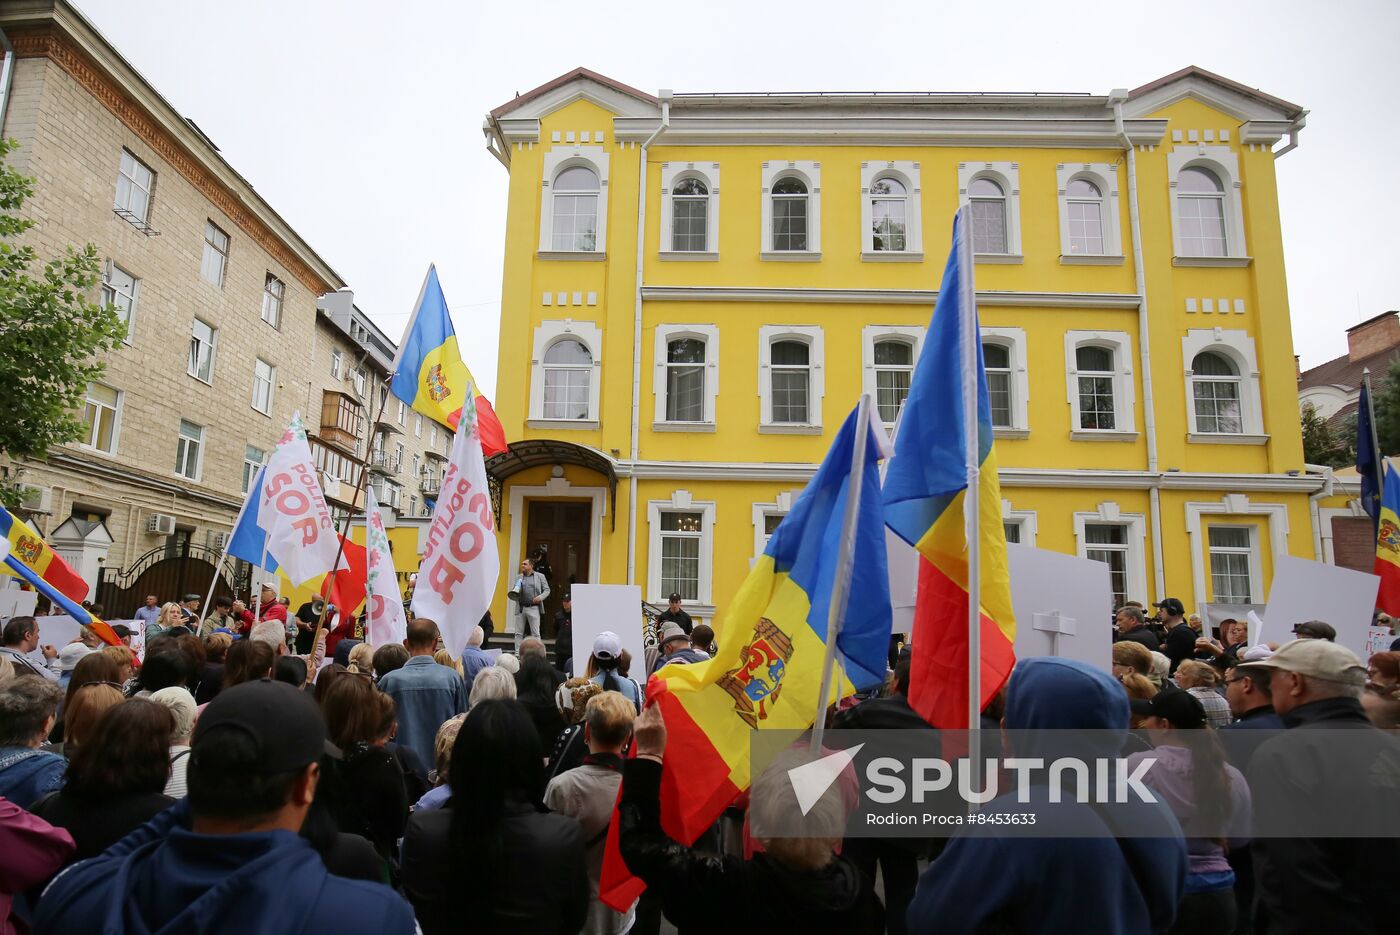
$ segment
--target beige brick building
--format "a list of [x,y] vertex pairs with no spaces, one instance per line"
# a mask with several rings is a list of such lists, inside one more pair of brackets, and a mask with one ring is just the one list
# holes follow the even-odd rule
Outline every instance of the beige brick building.
[[27,505],[36,524],[93,584],[100,565],[122,569],[163,554],[217,555],[257,462],[269,453],[296,411],[308,426],[328,498],[342,510],[363,505],[353,494],[362,465],[369,467],[379,500],[407,516],[423,516],[450,444],[447,430],[400,408],[391,398],[381,424],[372,425],[395,345],[354,304],[345,282],[221,156],[216,145],[169,104],[76,9],[62,0],[18,0],[0,5],[0,27],[8,41],[2,132],[21,143],[9,162],[37,183],[23,211],[38,223],[27,236],[44,260],[75,244],[94,243],[104,259],[103,299],[121,308],[130,321],[126,345],[109,356],[103,383],[90,387],[85,440],[56,448],[45,462],[3,463],[0,469],[37,491]]

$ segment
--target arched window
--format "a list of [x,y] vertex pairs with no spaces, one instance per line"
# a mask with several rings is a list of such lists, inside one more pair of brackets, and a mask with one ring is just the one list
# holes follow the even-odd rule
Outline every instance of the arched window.
[[544,355],[543,418],[550,419],[583,420],[589,419],[591,374],[593,367],[593,355],[582,342],[569,338],[557,341],[549,346]]
[[968,188],[972,219],[973,248],[975,253],[1004,254],[1008,252],[1007,239],[1007,208],[1005,192],[996,181],[984,177],[973,180]]
[[808,187],[802,180],[793,176],[787,176],[778,180],[772,187],[773,249],[777,251],[806,251],[808,242]]
[[1012,426],[1013,399],[1012,374],[1009,348],[1002,344],[984,343],[982,347],[984,364],[989,394],[992,424],[994,428],[1008,428]]
[[911,342],[898,339],[886,339],[875,342],[873,349],[876,383],[876,403],[880,419],[887,424],[894,423],[908,394],[914,363],[914,350]]
[[1075,350],[1079,403],[1079,428],[1087,430],[1113,430],[1116,426],[1115,371],[1114,351],[1110,348],[1086,344]]
[[671,339],[667,345],[666,384],[666,421],[671,422],[705,422],[705,387],[706,343],[703,339],[692,337]]
[[1221,257],[1228,256],[1225,215],[1225,190],[1218,177],[1212,171],[1194,165],[1180,171],[1177,180],[1178,219],[1180,223],[1180,239],[1183,255],[1193,257]]
[[809,422],[809,406],[811,378],[810,359],[810,350],[807,344],[801,341],[781,340],[773,343],[771,347],[772,422],[805,424]]
[[1240,376],[1236,364],[1223,354],[1206,351],[1196,355],[1192,362],[1192,391],[1197,432],[1216,434],[1239,434],[1243,432],[1241,409]]
[[588,167],[576,165],[561,170],[553,183],[552,249],[559,251],[592,251],[596,250],[598,219],[598,203],[600,188],[598,175]]
[[1066,196],[1069,230],[1069,246],[1071,255],[1104,255],[1103,197],[1099,187],[1087,179],[1077,178],[1070,181],[1066,189]]
[[871,219],[873,230],[873,250],[878,251],[903,251],[907,250],[908,204],[908,192],[906,186],[897,179],[887,177],[875,180],[870,186],[871,210]]
[[709,201],[709,189],[701,179],[687,178],[679,181],[672,187],[672,251],[706,251],[709,247],[707,241]]

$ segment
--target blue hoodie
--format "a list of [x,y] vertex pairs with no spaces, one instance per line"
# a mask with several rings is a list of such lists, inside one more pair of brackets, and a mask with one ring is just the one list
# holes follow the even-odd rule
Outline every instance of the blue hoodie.
[[202,933],[321,933],[337,935],[414,933],[416,925],[410,905],[385,885],[333,877],[307,841],[285,830],[221,836],[200,835],[191,830],[188,800],[182,800],[95,858],[78,863],[58,876],[42,894],[34,919],[35,933],[85,932],[89,935]]
[[[984,805],[985,812],[1036,813],[1037,823],[1049,835],[1056,829],[1102,828],[1104,837],[998,837],[957,834],[923,875],[906,917],[911,931],[936,931],[943,935],[980,932],[1093,932],[1099,935],[1125,935],[1165,931],[1174,920],[1187,870],[1186,848],[1175,820],[1162,804],[1135,806],[1134,827],[1157,827],[1162,837],[1114,839],[1098,811],[1076,802],[1049,803],[1047,787],[1032,787],[1030,804],[1018,804],[1014,790]],[[1126,733],[1129,711],[1124,689],[1106,674],[1076,661],[1056,658],[1035,658],[1018,661],[1007,688],[1005,724],[1011,730],[1090,730]],[[1014,755],[1035,756],[1037,751],[1016,749]]]
[[0,796],[5,798],[27,809],[45,795],[62,787],[68,762],[63,757],[51,752],[27,747],[0,747]]

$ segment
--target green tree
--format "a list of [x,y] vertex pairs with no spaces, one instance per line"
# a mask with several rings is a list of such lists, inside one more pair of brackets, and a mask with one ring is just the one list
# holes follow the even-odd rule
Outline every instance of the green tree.
[[1397,358],[1386,373],[1378,380],[1373,380],[1373,397],[1376,431],[1382,454],[1388,456],[1400,453],[1400,358]]
[[[84,427],[79,410],[89,382],[100,379],[106,367],[100,355],[119,346],[127,328],[113,309],[89,301],[99,280],[99,256],[91,243],[78,250],[70,246],[36,272],[37,252],[30,246],[19,246],[14,242],[37,223],[18,214],[25,199],[32,195],[34,182],[2,161],[19,145],[13,140],[0,140],[0,407],[0,452],[12,458],[43,458],[52,446],[81,438]],[[0,480],[0,502],[15,506],[23,496],[23,487],[13,481]]]
[[1311,404],[1303,404],[1301,415],[1305,463],[1341,467],[1355,460],[1350,446],[1333,432],[1327,420],[1319,414]]

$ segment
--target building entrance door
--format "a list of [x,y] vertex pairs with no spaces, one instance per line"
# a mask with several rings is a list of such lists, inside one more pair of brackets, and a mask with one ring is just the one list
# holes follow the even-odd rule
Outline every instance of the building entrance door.
[[586,501],[530,500],[528,506],[526,532],[526,556],[541,558],[536,568],[547,575],[551,591],[543,606],[541,617],[542,635],[551,639],[555,634],[554,615],[561,608],[563,592],[574,584],[589,583],[591,514],[593,503]]

